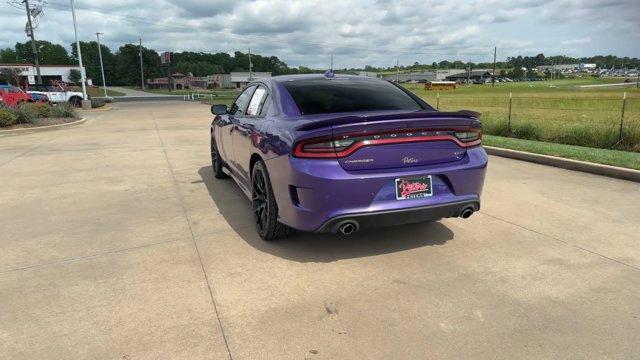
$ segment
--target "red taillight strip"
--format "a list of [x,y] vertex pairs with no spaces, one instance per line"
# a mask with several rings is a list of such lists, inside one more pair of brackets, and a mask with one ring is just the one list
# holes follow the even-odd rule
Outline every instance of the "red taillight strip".
[[365,147],[389,144],[411,143],[416,142],[445,141],[451,141],[455,143],[459,146],[465,148],[480,144],[480,139],[468,143],[464,143],[454,136],[450,135],[439,135],[437,136],[426,136],[411,138],[397,138],[389,139],[367,140],[356,142],[348,148],[342,151],[336,152],[337,158],[345,157],[350,155],[361,148]]
[[[468,148],[481,144],[482,131],[477,129],[461,129],[457,131],[476,132],[479,134],[479,139],[468,142],[464,142],[453,135],[433,135],[404,138],[391,138],[377,139],[357,140],[346,148],[336,152],[333,148],[311,149],[303,150],[304,146],[310,143],[303,140],[294,145],[293,156],[304,158],[342,158],[348,156],[363,147],[376,146],[388,144],[396,144],[420,142],[441,141],[450,141],[463,148]],[[371,136],[383,133],[394,133],[398,130],[393,131],[385,131],[377,133],[361,134],[348,134],[338,135],[335,137],[344,139],[352,137],[356,137]],[[325,141],[332,141],[325,137],[321,139],[309,139],[313,143]],[[402,131],[403,132],[416,132],[421,130],[414,129]],[[429,131],[442,131],[444,130],[426,130]],[[448,129],[444,131],[456,131]]]

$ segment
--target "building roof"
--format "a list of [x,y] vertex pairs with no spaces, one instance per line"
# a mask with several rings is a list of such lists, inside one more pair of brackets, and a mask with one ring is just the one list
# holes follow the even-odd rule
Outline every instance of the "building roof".
[[462,78],[473,77],[489,75],[490,77],[491,73],[489,71],[483,70],[473,70],[475,71],[460,73],[454,74],[446,76],[448,78]]

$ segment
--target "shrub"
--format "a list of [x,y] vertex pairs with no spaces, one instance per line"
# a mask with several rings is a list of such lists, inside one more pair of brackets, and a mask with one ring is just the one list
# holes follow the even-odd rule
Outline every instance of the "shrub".
[[38,117],[42,118],[46,118],[50,116],[50,113],[52,108],[49,104],[45,103],[36,103],[35,105],[38,112]]
[[34,103],[23,103],[15,108],[13,111],[18,123],[22,124],[27,123],[32,123],[39,117],[39,113],[37,107]]
[[5,127],[13,125],[17,122],[16,116],[8,109],[4,108],[0,108],[0,127]]
[[503,121],[500,119],[494,119],[491,121],[483,121],[484,132],[490,135],[493,135],[506,137],[510,136],[507,120]]
[[105,105],[105,101],[103,99],[95,98],[93,99],[91,99],[91,107],[94,108],[99,108],[104,106]]
[[50,115],[50,117],[59,118],[73,118],[77,117],[76,113],[74,109],[70,104],[66,103],[61,103],[51,108]]
[[520,122],[513,125],[512,130],[512,136],[518,138],[530,140],[540,140],[541,137],[537,127],[533,123],[529,122]]
[[563,126],[557,126],[551,129],[547,139],[553,142],[571,145],[583,146],[597,148],[609,148],[616,143],[618,134],[616,131],[615,127],[589,124],[571,124]]

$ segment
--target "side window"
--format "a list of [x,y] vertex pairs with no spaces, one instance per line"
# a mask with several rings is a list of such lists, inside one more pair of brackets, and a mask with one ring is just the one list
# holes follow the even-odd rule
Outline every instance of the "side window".
[[266,116],[267,113],[270,107],[271,103],[270,95],[268,94],[265,95],[260,112],[260,116]]
[[241,116],[245,115],[245,111],[253,93],[256,88],[255,86],[252,86],[246,89],[245,89],[243,93],[237,98],[235,102],[232,106],[230,110],[231,115]]
[[266,95],[268,94],[266,90],[263,86],[259,86],[255,91],[247,109],[247,115],[251,116],[255,116],[259,114],[260,109],[260,105],[261,105]]

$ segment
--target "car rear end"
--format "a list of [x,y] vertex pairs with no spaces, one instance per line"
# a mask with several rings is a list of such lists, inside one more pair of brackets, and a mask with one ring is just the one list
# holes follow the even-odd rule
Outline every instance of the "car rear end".
[[[444,113],[435,111],[409,94],[403,94],[419,105],[415,108],[410,103],[386,107],[364,111],[333,113],[301,114],[291,135],[293,139],[291,153],[271,160],[275,167],[288,169],[271,175],[279,188],[274,189],[279,206],[280,221],[295,228],[308,231],[352,233],[360,228],[402,224],[451,217],[467,217],[480,208],[480,196],[487,164],[487,155],[481,146],[482,130],[479,114],[471,112]],[[304,110],[309,108],[298,98],[299,106]],[[394,89],[386,88],[390,93],[383,96],[393,96]],[[371,99],[375,104],[383,100]]]

